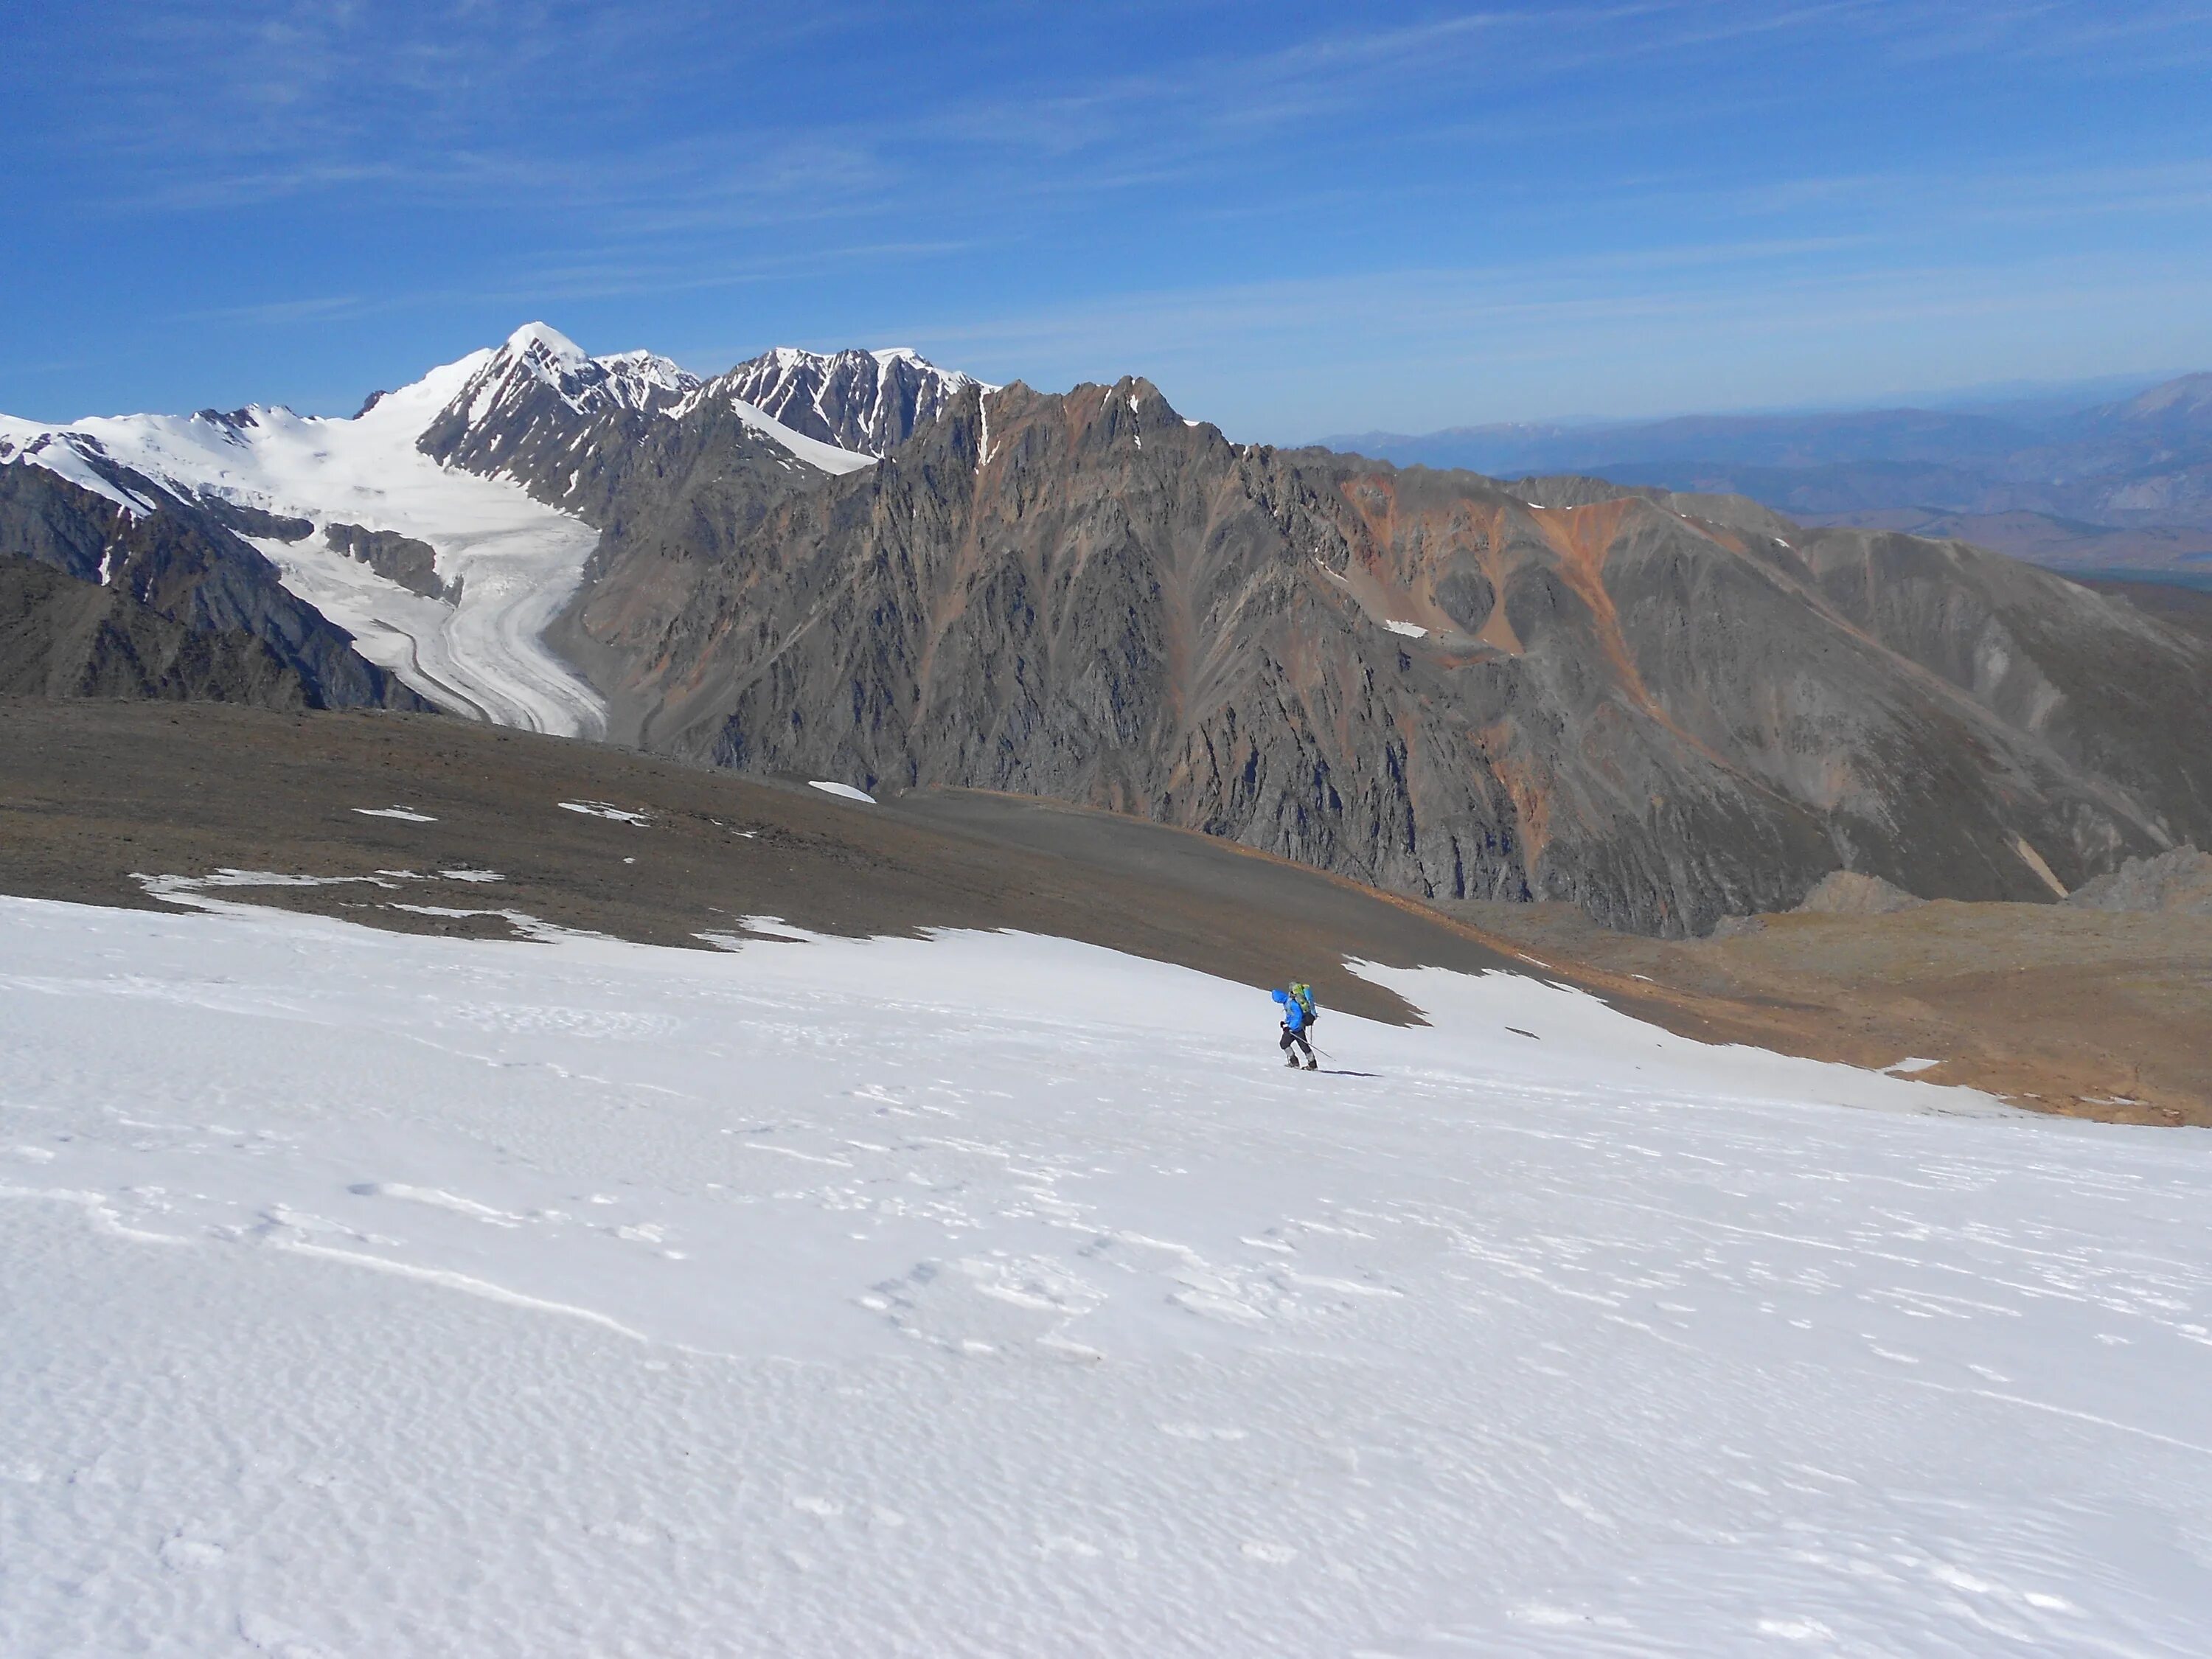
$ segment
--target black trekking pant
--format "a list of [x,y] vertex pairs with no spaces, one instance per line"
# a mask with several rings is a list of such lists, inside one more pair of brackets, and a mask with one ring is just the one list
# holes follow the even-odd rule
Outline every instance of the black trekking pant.
[[1303,1030],[1294,1030],[1285,1024],[1283,1027],[1279,1045],[1280,1049],[1287,1054],[1291,1053],[1294,1044],[1304,1051],[1306,1058],[1310,1060],[1314,1058],[1311,1046]]

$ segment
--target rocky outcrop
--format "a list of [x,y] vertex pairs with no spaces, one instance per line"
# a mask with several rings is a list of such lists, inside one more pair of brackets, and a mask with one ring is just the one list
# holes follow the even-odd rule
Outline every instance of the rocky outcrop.
[[1921,907],[1927,902],[1881,878],[1853,872],[1837,871],[1818,882],[1796,908],[1797,913],[1849,915],[1874,915],[1894,914]]
[[434,550],[428,543],[390,531],[374,531],[357,525],[333,522],[325,526],[325,542],[330,548],[368,566],[379,574],[410,591],[434,599],[459,601],[459,581],[448,584],[436,574]]
[[641,350],[591,358],[566,337],[539,323],[516,331],[499,349],[483,352],[457,393],[421,433],[416,447],[444,465],[519,482],[536,498],[597,522],[607,501],[604,473],[620,471],[623,454],[663,423],[702,384],[670,361]]
[[597,458],[584,486],[592,495],[589,518],[603,532],[574,602],[546,632],[547,641],[582,670],[609,703],[609,734],[617,741],[642,744],[647,727],[660,718],[663,690],[649,667],[678,617],[721,568],[753,555],[751,539],[772,509],[816,488],[825,477],[753,428],[727,398],[702,397],[674,418],[659,421],[621,443],[583,449]]
[[2085,883],[2064,902],[2071,907],[2112,912],[2163,912],[2172,914],[2212,915],[2212,856],[2193,846],[2184,846],[2152,858],[2130,858],[2118,870]]
[[696,430],[609,514],[594,580],[567,626],[600,684],[620,691],[653,746],[751,770],[793,770],[890,787],[948,782],[1059,797],[1195,827],[1394,889],[1446,897],[1567,898],[1611,925],[1702,934],[1723,915],[1785,909],[1839,866],[1937,896],[2047,899],[2042,862],[2069,884],[2212,825],[2212,650],[2114,601],[1968,546],[1845,531],[1805,532],[1750,504],[1557,478],[1510,484],[1328,454],[1237,446],[1177,415],[1148,383],[1127,380],[1056,396],[969,387],[872,470],[799,483],[750,477],[726,436]]
[[[191,634],[228,641],[204,666],[149,672],[151,684],[273,685],[233,636],[255,641],[283,672],[295,678],[301,707],[426,708],[429,706],[354,650],[351,637],[283,587],[273,564],[197,502],[179,498],[138,475],[118,471],[114,486],[147,507],[135,512],[41,467],[0,465],[0,553],[29,560],[97,591],[107,591]],[[95,614],[84,597],[59,594],[51,625],[20,613],[9,648],[47,666],[21,671],[33,678],[67,659],[67,647],[39,644],[51,632],[58,639]],[[127,607],[107,619],[121,632],[87,659],[97,664],[120,649],[115,639],[146,642],[146,661],[185,662],[197,646],[179,656],[149,633],[134,611]],[[262,701],[259,691],[237,700]]]
[[273,513],[234,501],[204,489],[196,495],[195,503],[217,522],[242,536],[296,543],[313,534],[313,521],[306,518]]
[[126,590],[77,580],[52,568],[19,556],[0,555],[0,695],[109,697],[230,702],[289,712],[310,706],[298,671],[278,659],[258,639],[243,630],[207,631],[189,629],[137,602]]

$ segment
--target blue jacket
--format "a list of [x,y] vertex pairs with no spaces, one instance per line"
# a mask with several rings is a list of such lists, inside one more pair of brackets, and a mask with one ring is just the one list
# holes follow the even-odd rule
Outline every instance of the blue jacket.
[[1284,1022],[1293,1032],[1304,1030],[1309,1021],[1303,1005],[1286,990],[1277,989],[1271,992],[1273,1000],[1285,1008]]

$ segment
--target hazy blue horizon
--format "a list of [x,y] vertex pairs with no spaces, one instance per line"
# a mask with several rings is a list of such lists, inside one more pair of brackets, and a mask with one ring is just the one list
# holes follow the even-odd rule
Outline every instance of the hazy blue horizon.
[[1741,408],[1662,410],[1627,417],[1594,412],[1510,418],[1500,422],[1461,422],[1415,434],[1389,427],[1367,428],[1361,432],[1337,431],[1318,436],[1387,435],[1413,437],[1495,426],[1555,427],[1568,431],[1643,424],[1673,419],[1710,416],[1717,418],[1804,417],[1907,409],[2026,419],[2039,406],[2063,411],[2123,400],[2150,387],[2201,371],[2175,368],[2151,372],[2092,376],[2063,380],[2000,382],[1899,392],[1886,398],[1855,402],[1768,404]]

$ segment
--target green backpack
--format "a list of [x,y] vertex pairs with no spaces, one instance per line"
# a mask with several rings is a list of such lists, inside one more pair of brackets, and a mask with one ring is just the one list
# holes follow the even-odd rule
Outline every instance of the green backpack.
[[1307,984],[1293,984],[1289,988],[1290,993],[1298,1002],[1303,1012],[1304,1024],[1310,1027],[1318,1019],[1318,1012],[1314,1001],[1310,986]]

